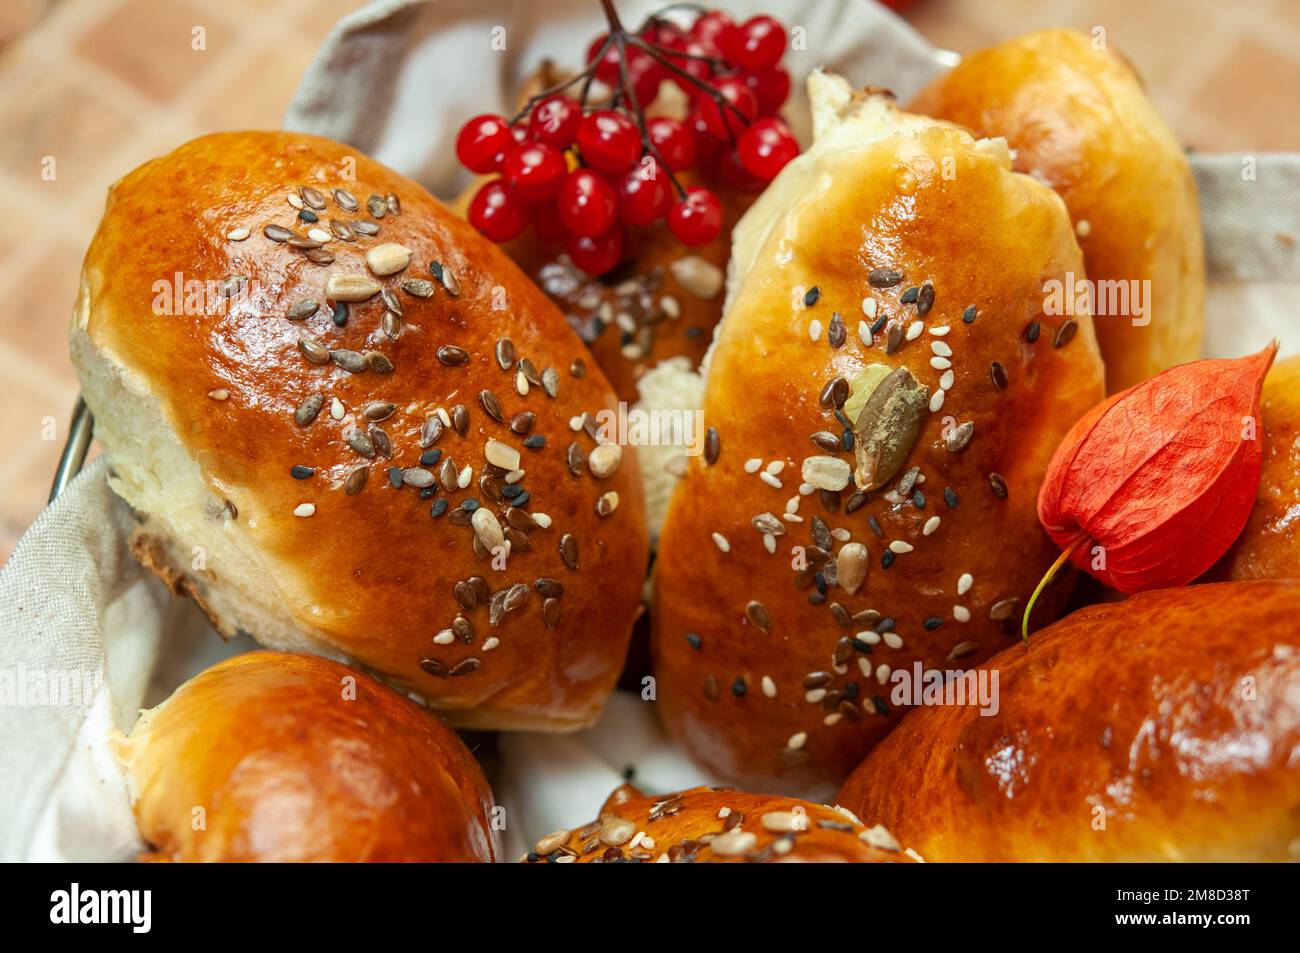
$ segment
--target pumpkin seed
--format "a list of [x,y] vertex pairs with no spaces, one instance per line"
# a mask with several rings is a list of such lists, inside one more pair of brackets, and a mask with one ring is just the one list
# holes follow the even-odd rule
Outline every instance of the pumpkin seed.
[[901,469],[919,434],[921,423],[928,410],[929,391],[916,380],[908,369],[899,367],[882,380],[865,403],[855,423],[856,442],[855,453],[857,467],[854,476],[857,487],[865,491],[877,489],[888,481]]

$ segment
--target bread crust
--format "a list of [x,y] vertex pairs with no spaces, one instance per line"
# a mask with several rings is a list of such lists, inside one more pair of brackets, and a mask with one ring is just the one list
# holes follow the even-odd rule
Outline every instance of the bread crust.
[[[762,240],[746,235],[756,264],[736,282],[708,369],[703,422],[720,436],[717,462],[695,457],[671,501],[656,564],[653,640],[660,715],[676,738],[713,775],[741,787],[825,798],[902,714],[883,700],[888,669],[921,660],[929,667],[968,666],[1005,646],[1023,601],[1058,552],[1038,524],[1034,500],[1048,461],[1069,425],[1102,397],[1102,370],[1087,314],[1077,317],[1073,337],[1054,347],[1066,319],[1043,316],[1043,281],[1083,265],[1060,199],[1044,187],[1007,169],[995,150],[958,130],[912,119],[921,129],[811,152],[793,161],[749,213],[772,226]],[[899,471],[856,512],[845,513],[856,487],[852,482],[828,507],[819,494],[800,495],[804,460],[827,453],[809,438],[821,430],[839,437],[845,426],[819,398],[833,378],[852,380],[869,364],[906,368],[929,393],[940,389],[943,344],[951,351],[953,382],[939,411],[924,413],[918,436]],[[868,548],[866,580],[853,594],[830,582],[823,600],[799,559],[814,554],[814,517]],[[859,335],[864,295],[878,314],[925,331],[888,355],[884,328],[869,347]],[[935,303],[924,319],[901,296],[929,283]],[[973,436],[963,450],[947,450],[949,438],[962,423],[973,423]],[[889,498],[912,466],[924,477],[905,498]],[[766,513],[780,525],[770,553],[756,519]],[[834,313],[847,324],[846,341],[836,349],[827,341]],[[876,268],[903,272],[889,287],[871,287]],[[1005,391],[990,379],[995,360],[1008,376]],[[1005,500],[993,493],[991,474],[1005,489]],[[913,551],[884,556],[893,542]],[[809,338],[813,320],[823,327],[817,341]],[[843,536],[830,543],[837,564]],[[783,516],[796,500],[796,521]]]
[[[185,562],[173,561],[166,579],[175,591],[222,593],[239,618],[217,618],[223,633],[240,627],[278,647],[326,647],[423,696],[432,705],[477,726],[570,729],[592,722],[616,679],[638,605],[647,556],[642,491],[633,448],[624,448],[616,471],[597,479],[586,465],[571,474],[565,449],[574,442],[585,459],[597,441],[571,421],[617,407],[613,391],[561,314],[506,256],[411,181],[340,144],[296,133],[248,132],[205,136],[139,168],[115,185],[84,266],[82,302],[73,328],[74,354],[121,492]],[[116,396],[101,384],[101,364],[123,390],[157,412],[214,508],[207,516],[158,500],[156,454],[134,439],[131,421],[108,428]],[[265,226],[282,226],[301,238],[335,220],[377,224],[378,235],[331,240],[321,249],[297,248],[264,235]],[[512,546],[505,566],[484,557],[464,502],[471,497],[490,510]],[[423,469],[439,482],[448,459],[471,478],[424,500],[414,485],[392,486],[390,468]],[[379,352],[392,364],[349,371],[340,358],[320,366],[299,348],[304,336],[332,351]],[[347,305],[346,324],[337,327],[331,307],[347,294],[326,281],[343,274],[375,281],[384,292]],[[519,454],[524,477],[511,490],[504,470],[487,467],[487,440],[502,441]],[[387,276],[366,258],[383,244],[410,250],[409,264]],[[521,606],[492,619],[486,599],[518,585]],[[471,610],[455,594],[457,582],[485,579]],[[402,313],[396,340],[385,336],[382,316],[394,300]],[[449,420],[427,448],[421,431],[440,408]],[[367,206],[369,196],[397,196],[400,206],[379,217]],[[310,423],[298,423],[294,412],[313,394],[324,402]],[[344,481],[361,465],[371,468],[361,492],[347,494]],[[460,616],[470,623],[449,643],[434,639]],[[184,304],[191,281],[209,290],[196,310]],[[502,338],[511,341],[514,362],[503,370],[495,349]],[[525,410],[536,416],[526,434],[507,426]],[[597,500],[612,491],[618,506],[607,516],[597,515]],[[296,320],[288,312],[300,301],[316,302],[315,312]],[[494,420],[479,394],[495,394],[503,421]],[[559,600],[553,629],[543,615],[547,597]],[[368,457],[347,441],[357,433],[371,439]],[[219,289],[233,275],[243,281],[228,301]],[[351,192],[361,207],[349,211],[333,191]],[[536,581],[550,579],[564,592],[546,597]],[[210,536],[196,540],[178,528],[197,524]],[[443,452],[440,462],[420,464],[424,450]],[[334,256],[332,264],[308,260],[310,250]],[[391,458],[371,430],[379,427],[391,444]],[[305,480],[290,475],[296,465],[311,469]],[[436,519],[430,509],[445,499],[448,510]],[[366,415],[373,401],[393,405]],[[524,514],[549,516],[546,528]],[[303,222],[299,205],[319,221]]]
[[840,794],[840,802],[869,822],[881,822],[930,861],[1261,861],[1294,859],[1300,847],[1300,778],[1293,763],[1300,746],[1300,582],[1255,580],[1140,593],[1119,603],[1083,608],[981,666],[999,673],[1000,711],[986,718],[974,707],[932,707],[914,712],[857,769]]
[[1210,578],[1222,580],[1273,579],[1300,579],[1300,456],[1300,356],[1275,363],[1265,380],[1261,398],[1260,438],[1263,442],[1263,459],[1257,499],[1244,529],[1234,544],[1210,574]]
[[1204,259],[1196,189],[1185,153],[1148,98],[1135,71],[1121,55],[1078,30],[1052,29],[1034,32],[964,56],[956,67],[931,83],[909,104],[909,109],[963,125],[981,136],[1004,136],[1014,151],[1014,168],[1047,183],[1063,197],[1076,228],[1090,282],[1149,282],[1147,315],[1105,315],[1094,307],[1096,329],[1106,367],[1108,394],[1123,390],[1169,367],[1199,358],[1205,320]]
[[661,796],[648,796],[627,783],[614,790],[602,807],[598,820],[571,831],[556,832],[539,840],[524,862],[534,863],[683,862],[716,863],[776,862],[851,863],[912,863],[887,830],[869,829],[854,816],[838,809],[793,798],[748,793],[722,788],[699,787]]
[[144,861],[297,862],[494,861],[500,851],[492,822],[493,798],[483,774],[460,739],[432,715],[385,686],[342,664],[315,656],[252,651],[227,659],[185,683],[162,705],[144,714],[120,749],[142,835],[151,848]]

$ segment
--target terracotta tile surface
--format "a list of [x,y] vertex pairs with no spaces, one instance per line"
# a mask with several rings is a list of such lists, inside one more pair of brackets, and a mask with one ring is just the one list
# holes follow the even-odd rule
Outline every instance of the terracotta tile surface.
[[[105,187],[137,164],[205,131],[277,125],[300,74],[336,20],[361,5],[359,0],[0,0],[0,201],[7,210],[0,226],[0,384],[6,395],[0,414],[0,481],[0,563],[43,504],[77,389],[64,346],[82,254],[102,210]],[[1141,69],[1156,101],[1184,142],[1207,149],[1300,149],[1300,125],[1294,121],[1294,98],[1300,87],[1300,2],[1278,0],[916,0],[905,14],[933,42],[961,52],[1043,25],[1104,26],[1108,38]],[[54,181],[41,178],[44,156],[55,157]],[[55,420],[56,440],[41,439],[44,419]],[[194,49],[194,28],[203,27],[203,49]]]

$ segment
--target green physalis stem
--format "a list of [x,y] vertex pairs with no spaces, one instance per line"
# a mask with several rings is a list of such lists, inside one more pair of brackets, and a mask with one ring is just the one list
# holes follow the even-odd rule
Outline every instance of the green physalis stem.
[[1028,626],[1031,613],[1037,599],[1043,590],[1054,577],[1063,564],[1070,558],[1075,551],[1090,538],[1085,534],[1080,534],[1071,544],[1056,560],[1041,579],[1031,596],[1025,610],[1022,621],[1022,638],[1027,643],[1029,636]]

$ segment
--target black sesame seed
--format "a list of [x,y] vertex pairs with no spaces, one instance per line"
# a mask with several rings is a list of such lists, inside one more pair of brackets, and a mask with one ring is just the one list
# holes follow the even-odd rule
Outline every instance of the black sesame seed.
[[742,676],[737,676],[733,681],[731,688],[732,694],[738,698],[742,697],[746,694],[747,686]]
[[315,474],[314,468],[301,465],[296,465],[291,468],[290,473],[293,478],[299,480],[307,479]]
[[868,524],[874,534],[879,537],[883,537],[883,531],[877,519],[874,515],[868,515]]
[[865,654],[871,654],[872,648],[870,644],[858,638],[853,638],[851,641],[852,646],[857,652]]
[[298,218],[302,221],[310,223],[315,223],[319,221],[318,216],[314,212],[309,209],[303,209],[298,212]]
[[436,495],[439,489],[436,483],[427,487],[421,488],[418,492],[419,498],[423,500],[429,499]]
[[334,324],[339,327],[345,326],[347,322],[348,312],[346,303],[341,301],[335,303],[333,307],[332,318]]
[[421,466],[428,467],[436,465],[442,457],[442,449],[430,449],[422,453],[419,459]]
[[870,331],[873,336],[881,331],[887,322],[887,315],[881,314],[871,326]]
[[1025,330],[1025,337],[1028,342],[1032,344],[1038,340],[1041,332],[1041,327],[1040,323],[1035,321],[1030,323]]
[[518,484],[507,484],[502,490],[502,496],[508,500],[514,500],[523,494],[524,490],[522,486]]
[[878,713],[882,715],[887,715],[890,713],[887,705],[883,698],[877,695],[872,697],[872,702]]
[[841,437],[841,445],[844,451],[850,451],[854,450],[855,442],[855,435],[852,428],[846,427],[843,431]]
[[887,550],[882,554],[881,565],[883,569],[887,569],[891,567],[896,558],[894,552]]
[[923,622],[923,627],[928,630],[933,630],[943,625],[944,621],[941,617],[928,617]]
[[480,507],[480,502],[475,498],[471,497],[467,497],[461,505],[464,510],[468,513],[472,513]]
[[959,504],[959,498],[957,493],[950,487],[946,487],[943,494],[946,504],[951,508],[956,508]]
[[524,439],[523,444],[526,448],[534,450],[542,449],[545,446],[546,440],[545,436],[539,434],[531,435]]
[[447,511],[449,504],[446,498],[438,498],[432,505],[430,511],[430,516],[434,518],[440,517]]
[[804,294],[804,305],[810,307],[817,303],[821,292],[817,286],[813,286]]
[[401,487],[403,483],[403,471],[401,467],[394,466],[387,468],[386,473],[389,482],[392,487],[396,489]]
[[913,504],[919,509],[924,509],[926,504],[926,499],[922,491],[918,489],[914,491],[912,498]]
[[691,632],[685,633],[685,639],[693,650],[699,651],[702,647],[702,639],[697,633]]
[[906,289],[899,298],[900,304],[910,304],[916,302],[920,291],[919,286],[913,286]]
[[977,315],[977,309],[975,305],[970,305],[965,310],[962,315],[963,322],[969,324],[975,322]]
[[699,337],[703,334],[703,330],[701,327],[692,325],[687,327],[684,332],[685,336],[689,339],[694,339]]
[[860,692],[860,687],[856,681],[851,681],[844,685],[843,689],[845,697],[850,700],[856,700]]
[[514,498],[513,502],[515,506],[520,507],[526,506],[530,499],[530,496],[527,491],[524,491]]
[[814,578],[815,587],[821,595],[825,596],[827,592],[827,584],[824,575],[819,571]]
[[895,619],[891,617],[885,617],[879,621],[875,627],[877,633],[884,633],[893,631],[895,627],[896,623]]

